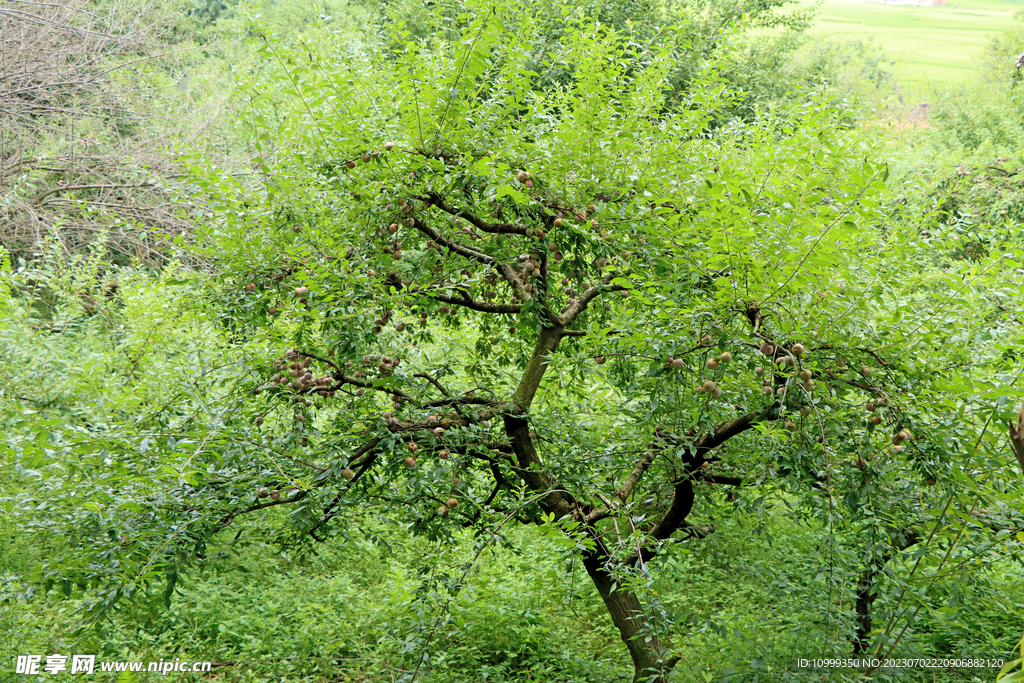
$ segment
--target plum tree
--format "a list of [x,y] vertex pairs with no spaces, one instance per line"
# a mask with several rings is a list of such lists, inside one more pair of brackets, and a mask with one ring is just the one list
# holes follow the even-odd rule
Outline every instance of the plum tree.
[[[574,68],[565,86],[543,94],[532,90],[530,39],[538,27],[511,2],[493,1],[470,13],[459,41],[413,42],[368,70],[323,68],[332,60],[291,54],[270,36],[262,44],[282,88],[250,87],[248,115],[259,139],[282,139],[246,188],[225,180],[214,165],[193,170],[210,196],[209,254],[231,295],[247,300],[223,308],[243,346],[249,374],[207,428],[218,438],[189,437],[193,448],[171,483],[188,502],[151,508],[169,530],[195,524],[196,533],[146,537],[175,546],[152,566],[139,545],[117,549],[125,566],[164,571],[244,516],[288,506],[296,543],[327,542],[348,512],[373,503],[417,532],[451,540],[460,525],[483,533],[508,520],[540,525],[569,539],[633,662],[634,681],[665,680],[681,655],[651,580],[673,545],[696,543],[715,531],[708,522],[727,487],[735,502],[785,492],[806,512],[878,534],[863,560],[877,575],[878,558],[901,549],[892,534],[932,520],[938,507],[913,498],[922,481],[972,476],[957,449],[983,430],[964,418],[935,373],[914,359],[925,338],[930,350],[964,346],[940,343],[951,326],[925,317],[914,330],[860,302],[882,298],[879,275],[895,261],[886,231],[875,230],[886,167],[871,161],[837,105],[822,94],[808,95],[783,120],[772,117],[713,131],[722,86],[712,73],[693,73],[686,90],[665,96],[680,35],[668,31],[644,45],[582,20],[567,24],[562,57]],[[920,434],[898,453],[863,419],[865,401],[889,395],[885,414]],[[588,403],[599,404],[615,419],[586,418]],[[242,297],[242,282],[258,283],[260,295]],[[266,501],[254,493],[254,481],[274,490]],[[178,442],[159,446],[173,460]],[[830,286],[846,295],[818,297]],[[276,415],[257,426],[254,415]]]

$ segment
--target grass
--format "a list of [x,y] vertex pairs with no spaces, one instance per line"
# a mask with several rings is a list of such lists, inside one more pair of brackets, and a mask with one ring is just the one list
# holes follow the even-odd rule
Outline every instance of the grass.
[[[899,94],[910,104],[927,100],[932,86],[967,82],[978,71],[985,48],[991,40],[1015,25],[1013,14],[1024,9],[1024,5],[1006,0],[955,0],[939,7],[893,6],[853,0],[825,0],[820,7],[817,21],[811,35],[820,39],[837,37],[852,40],[873,41],[893,63],[892,68]],[[794,7],[805,8],[816,4],[815,0],[796,0]]]

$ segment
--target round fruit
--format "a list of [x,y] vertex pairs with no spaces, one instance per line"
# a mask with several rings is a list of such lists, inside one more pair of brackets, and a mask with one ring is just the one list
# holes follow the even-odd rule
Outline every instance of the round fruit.
[[255,291],[256,287],[254,283],[248,283],[245,287],[246,292],[251,292]]
[[553,224],[556,227],[561,227],[563,226],[563,222],[561,218],[558,218],[554,219]]
[[603,356],[597,356],[595,359],[595,363],[599,365],[602,365],[606,363],[606,358]]
[[908,429],[902,429],[898,434],[904,441],[910,439],[912,435],[911,434]]
[[269,493],[267,488],[263,487],[260,487],[257,492],[257,496],[260,498],[264,498],[268,497]]
[[414,468],[416,465],[416,459],[410,456],[405,459],[405,464],[407,468]]
[[410,453],[414,453],[418,450],[418,446],[415,442],[411,442],[407,444],[407,449]]
[[442,436],[445,432],[444,428],[440,427],[438,427],[433,430],[434,434],[438,436]]
[[716,384],[712,380],[708,380],[703,383],[702,387],[705,391],[709,392],[713,392],[716,388]]
[[355,477],[355,473],[352,469],[344,468],[341,473],[344,479],[351,481]]
[[721,388],[716,386],[711,392],[712,397],[714,398],[718,398],[724,393],[722,389]]
[[397,145],[393,142],[388,142],[384,144],[385,150],[390,151],[394,149]]
[[793,346],[792,350],[793,354],[799,356],[804,353],[805,347],[801,344],[798,343]]
[[304,296],[308,294],[310,290],[306,286],[302,286],[294,289],[294,293],[298,296]]
[[730,352],[726,351],[720,354],[720,361],[723,362],[728,362],[732,360],[732,355]]
[[762,387],[762,393],[766,396],[771,396],[773,393],[773,389],[769,386],[766,386]]
[[261,416],[257,416],[254,421],[257,426],[263,424],[264,418]]
[[864,366],[861,371],[861,374],[865,377],[866,377],[870,376],[872,371],[870,367],[866,366]]
[[879,415],[874,415],[869,418],[870,423],[874,425],[878,425],[882,423],[882,419]]
[[682,359],[676,358],[671,361],[673,368],[677,370],[684,368],[685,363]]
[[529,177],[527,173],[522,171],[517,174],[517,179],[521,182],[525,182],[528,178]]
[[449,452],[445,450],[443,450],[438,453],[438,457],[443,460],[445,460],[449,458]]
[[774,355],[774,345],[764,341],[760,347],[760,351],[763,355],[770,356]]
[[442,517],[446,517],[447,516],[449,512],[449,508],[443,505],[438,508],[438,515]]
[[811,408],[808,406],[802,406],[799,411],[801,415],[805,417],[809,415],[811,412]]
[[405,327],[403,323],[397,323],[395,326],[396,331],[400,332],[404,331]]
[[280,499],[280,491],[276,490],[275,490],[271,492],[269,497],[273,500],[276,501]]
[[755,367],[754,374],[759,377],[764,375],[764,368],[760,366],[756,368]]
[[935,478],[930,477],[926,479],[926,484],[929,486],[935,486],[937,482]]
[[446,502],[446,506],[449,508],[454,508],[458,505],[458,501],[455,497],[450,497]]
[[712,370],[717,370],[719,366],[719,361],[711,357],[706,363],[707,367]]
[[800,373],[800,378],[805,381],[810,380],[812,376],[812,372],[807,369],[803,369]]
[[701,344],[705,346],[709,346],[712,344],[712,340],[710,336],[711,335],[704,335],[701,339]]

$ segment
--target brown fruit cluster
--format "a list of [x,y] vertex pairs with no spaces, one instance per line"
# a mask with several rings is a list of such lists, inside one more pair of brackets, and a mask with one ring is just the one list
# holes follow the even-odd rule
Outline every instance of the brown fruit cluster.
[[297,392],[314,393],[323,397],[334,397],[334,391],[325,388],[332,384],[332,377],[328,374],[315,376],[311,367],[315,359],[309,356],[302,356],[295,350],[287,352],[285,359],[279,360],[274,363],[274,367],[279,373],[270,380],[271,388],[290,389]]

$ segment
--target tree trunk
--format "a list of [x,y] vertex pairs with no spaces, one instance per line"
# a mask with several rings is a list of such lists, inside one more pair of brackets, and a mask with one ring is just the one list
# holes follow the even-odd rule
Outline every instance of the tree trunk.
[[604,566],[599,552],[595,551],[584,556],[583,563],[603,600],[610,616],[629,652],[634,666],[634,683],[642,681],[664,681],[678,659],[677,657],[665,657],[656,634],[647,626],[647,619],[636,593],[620,588],[612,591],[615,582]]
[[876,596],[873,585],[876,572],[876,564],[872,563],[868,568],[863,571],[858,587],[856,605],[857,625],[853,643],[853,654],[864,654],[869,650],[872,627],[872,606]]

